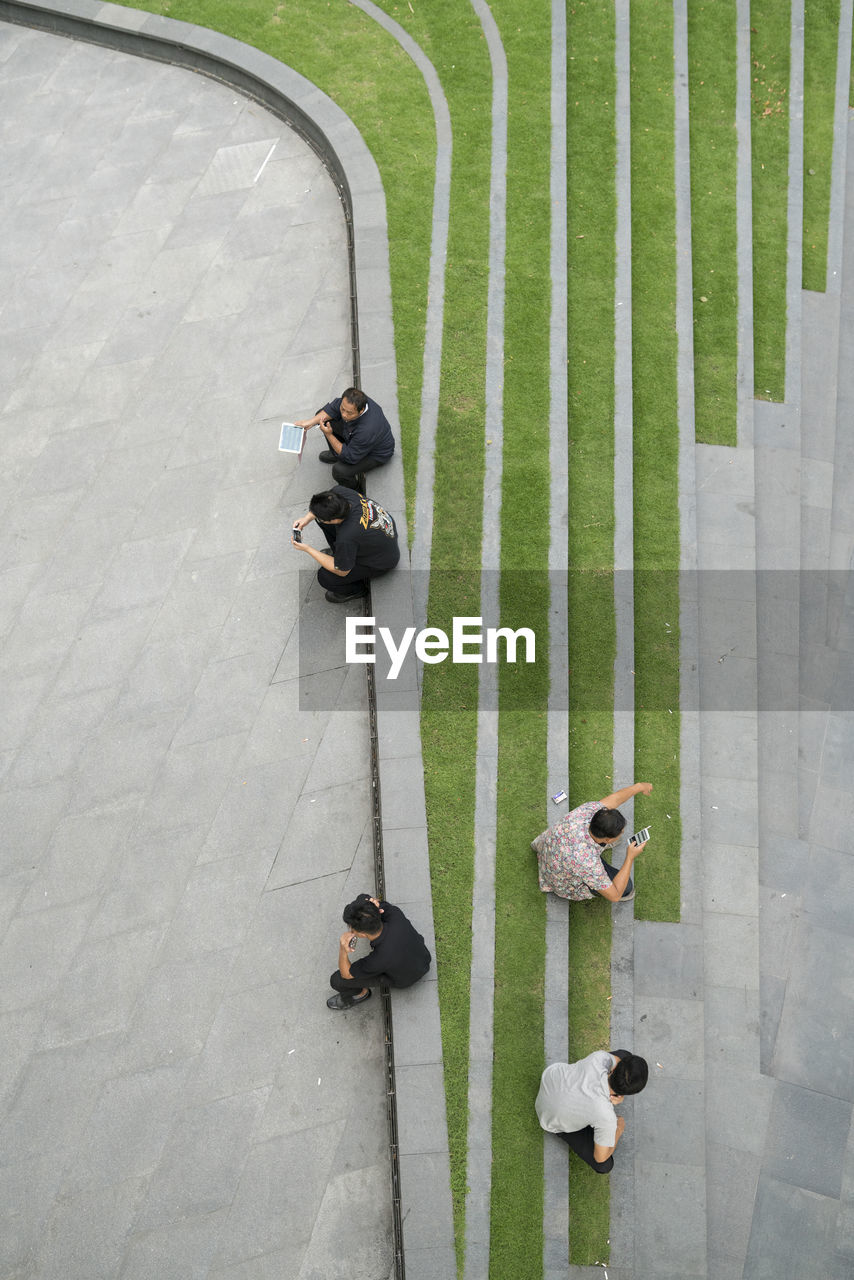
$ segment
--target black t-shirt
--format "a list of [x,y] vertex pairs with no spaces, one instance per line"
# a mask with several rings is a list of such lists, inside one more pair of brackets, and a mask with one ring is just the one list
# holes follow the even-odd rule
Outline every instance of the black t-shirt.
[[431,955],[422,937],[399,908],[382,900],[383,926],[378,939],[371,941],[371,954],[356,961],[350,966],[351,977],[360,980],[382,977],[391,985],[398,988],[411,986],[426,974],[431,964]]
[[334,546],[334,561],[336,569],[348,572],[357,565],[376,570],[393,568],[400,559],[395,522],[392,517],[375,502],[352,489],[337,485],[330,491],[344,497],[350,505],[350,512],[341,525],[330,526],[335,529]]

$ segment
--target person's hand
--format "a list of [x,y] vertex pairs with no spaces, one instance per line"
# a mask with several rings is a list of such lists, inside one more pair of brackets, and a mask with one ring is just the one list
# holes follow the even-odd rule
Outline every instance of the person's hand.
[[292,528],[296,530],[303,530],[308,524],[312,522],[313,518],[311,514],[304,515],[306,516],[301,517],[294,521]]
[[370,897],[369,900],[380,910],[380,900],[374,897]]
[[628,852],[635,856],[641,852],[642,852],[648,842],[648,840],[636,845],[630,839],[627,843],[627,848]]
[[617,1141],[621,1137],[625,1129],[625,1119],[623,1116],[619,1116],[617,1120],[616,1137]]
[[339,943],[346,949],[348,948],[350,943],[356,936],[353,930],[349,930],[340,935]]
[[327,438],[334,433],[328,419],[319,423],[318,424],[319,428]]
[[301,541],[296,541],[293,536],[293,532],[292,530],[291,546],[304,552],[309,553],[309,545]]
[[653,788],[653,784],[648,782],[637,783],[639,793],[648,796],[650,795]]

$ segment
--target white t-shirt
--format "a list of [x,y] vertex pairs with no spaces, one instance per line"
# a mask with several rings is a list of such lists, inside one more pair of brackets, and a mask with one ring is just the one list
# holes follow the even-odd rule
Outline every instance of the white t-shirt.
[[535,1107],[541,1127],[551,1133],[575,1132],[590,1125],[594,1130],[594,1142],[599,1146],[612,1147],[616,1139],[617,1116],[610,1100],[608,1077],[619,1059],[605,1051],[597,1051],[574,1063],[553,1063],[543,1073]]

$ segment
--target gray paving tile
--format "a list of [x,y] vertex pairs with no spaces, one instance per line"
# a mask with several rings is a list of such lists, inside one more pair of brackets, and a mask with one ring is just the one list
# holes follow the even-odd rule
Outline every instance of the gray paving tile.
[[164,1280],[206,1280],[218,1249],[219,1235],[229,1210],[225,1208],[212,1214],[205,1214],[153,1230],[130,1234],[126,1241],[121,1273],[126,1280],[148,1280],[153,1274]]
[[442,1070],[440,1064],[425,1064],[405,1067],[396,1073],[398,1092],[398,1131],[401,1150],[411,1154],[440,1153],[446,1149],[445,1096]]
[[67,659],[60,672],[53,692],[59,695],[79,694],[87,690],[103,688],[119,681],[136,659],[145,641],[147,632],[156,614],[154,606],[127,611],[116,617],[91,622],[81,628],[69,650]]
[[[268,882],[268,888],[275,888],[305,880],[308,875],[315,877],[349,869],[362,832],[370,815],[368,798],[363,783],[355,782],[302,794],[292,807],[286,831]],[[315,810],[323,814],[323,826],[336,836],[318,848],[310,835],[316,828]],[[302,773],[303,778],[309,773],[307,766]],[[305,857],[310,849],[310,859]]]
[[854,958],[854,938],[830,931],[810,921],[808,928],[802,923],[795,936],[792,949],[792,971],[782,1012],[774,1059],[774,1070],[777,1078],[849,1101],[854,1100],[854,1070],[845,1048],[851,1027],[852,1001],[848,974]]
[[[635,1159],[635,1176],[638,1187],[635,1253],[635,1267],[638,1274],[658,1274],[671,1280],[679,1276],[703,1275],[705,1270],[706,1241],[704,1172],[694,1166],[670,1162],[664,1163]],[[664,1216],[655,1211],[654,1205],[667,1203],[672,1211]]]
[[804,915],[830,930],[851,936],[854,932],[854,858],[849,854],[815,845],[811,850],[802,895],[802,906]]
[[695,926],[675,926],[640,922],[635,926],[635,988],[638,995],[694,1000],[699,997],[703,985],[702,964],[702,932]]
[[249,1150],[253,1130],[266,1099],[266,1090],[261,1089],[222,1098],[186,1111],[171,1135],[158,1166],[151,1178],[145,1200],[135,1221],[135,1229],[144,1229],[204,1212],[213,1212],[231,1203],[238,1187]]
[[186,1072],[184,1063],[105,1080],[78,1147],[70,1158],[65,1189],[77,1192],[85,1187],[120,1183],[131,1177],[143,1177],[156,1167],[181,1101]]
[[757,993],[740,986],[736,987],[705,986],[705,994],[707,1070],[730,1070],[747,1074],[757,1072],[759,1067],[758,1045],[759,1019]]
[[40,1242],[44,1219],[50,1210],[64,1174],[63,1165],[51,1155],[0,1166],[0,1202],[4,1206],[0,1213],[0,1264],[7,1275],[33,1273],[35,1253]]
[[333,1123],[316,1127],[288,1137],[271,1139],[253,1146],[242,1171],[227,1223],[221,1237],[217,1260],[222,1264],[233,1264],[258,1254],[277,1250],[296,1238],[308,1243],[333,1166],[334,1157],[341,1130],[340,1124]]
[[760,973],[760,1068],[764,1074],[772,1075],[773,1062],[780,1019],[786,992],[786,978],[764,973]]
[[746,991],[757,990],[759,978],[759,930],[757,917],[713,912],[708,912],[704,919],[704,934],[705,954],[704,973],[707,984],[719,987],[733,987],[740,986]]
[[703,1018],[703,1004],[701,999],[683,999],[651,996],[647,994],[635,1001],[635,1026],[634,1051],[653,1063],[661,1061],[669,1079],[702,1080],[704,1071]]
[[156,927],[113,936],[81,945],[47,1012],[39,1043],[43,1049],[122,1031],[126,1028],[139,993],[147,977],[161,939],[161,929]]
[[83,812],[99,804],[114,803],[125,804],[145,797],[161,766],[163,756],[173,739],[179,718],[174,712],[165,712],[151,717],[110,721],[89,738],[79,760],[75,784],[73,805],[76,811]]
[[709,1275],[725,1277],[731,1274],[743,1275],[745,1256],[749,1245],[753,1207],[761,1164],[760,1158],[740,1148],[731,1148],[719,1143],[710,1143],[708,1147],[709,1168],[714,1174],[707,1179],[707,1244],[709,1256]]
[[[757,1280],[770,1280],[783,1274],[804,1275],[822,1274],[832,1251],[832,1240],[837,1201],[827,1198],[818,1199],[811,1193],[762,1173],[759,1180],[749,1246],[745,1267],[746,1272]],[[798,1222],[798,1231],[792,1231],[789,1224]]]
[[234,956],[226,951],[214,951],[188,960],[165,964],[154,969],[136,1005],[129,1028],[116,1057],[117,1066],[121,1072],[135,1072],[158,1066],[173,1064],[201,1052],[218,1009]]
[[183,894],[175,911],[160,953],[161,962],[192,958],[206,952],[239,947],[255,911],[274,856],[273,849],[261,849],[199,864],[190,874]]
[[93,603],[93,617],[104,617],[116,612],[139,608],[162,602],[165,598],[192,540],[192,534],[185,529],[177,533],[127,542],[122,545],[108,570],[102,590]]
[[635,1149],[643,1152],[643,1159],[654,1162],[676,1160],[681,1165],[705,1168],[705,1124],[702,1081],[671,1078],[668,1071],[658,1071],[653,1064],[651,1082],[641,1099],[636,1100],[634,1111]]
[[37,1261],[38,1274],[48,1279],[85,1280],[95,1274],[115,1274],[122,1254],[124,1239],[136,1212],[144,1187],[143,1179],[129,1179],[109,1186],[83,1190],[76,1194],[60,1199],[46,1224]]
[[[103,1080],[111,1073],[116,1037],[109,1036],[33,1054],[22,1070],[5,1114],[2,1129],[4,1149],[22,1159],[50,1153],[54,1158],[66,1148],[72,1148],[79,1139],[95,1106]],[[60,1154],[60,1164],[65,1167],[64,1154]]]
[[712,1118],[711,1129],[715,1141],[735,1151],[746,1151],[758,1157],[762,1154],[769,1128],[769,1120],[774,1092],[774,1081],[765,1076],[760,1076],[752,1072],[733,1071],[716,1067],[706,1075],[706,1101],[707,1115]]
[[25,1007],[52,997],[71,963],[84,934],[92,906],[89,900],[13,918],[0,945],[0,963],[3,967],[4,983],[0,998],[0,1009],[4,1012]]
[[75,698],[51,699],[42,704],[29,725],[27,740],[20,746],[12,771],[12,785],[27,787],[73,775],[77,767],[77,761],[88,739],[98,733],[102,721],[117,699],[118,689],[112,688],[87,691]]
[[42,856],[50,841],[54,826],[66,810],[70,793],[69,783],[62,781],[56,781],[44,785],[11,791],[0,791],[0,820],[4,834],[4,847],[2,861],[2,874],[6,875],[26,867],[30,868]]
[[758,912],[757,884],[758,878],[758,851],[743,845],[734,847],[707,844],[703,848],[703,911],[756,917]]
[[701,787],[703,840],[722,845],[755,847],[758,843],[758,825],[756,784],[753,780],[728,777],[721,778],[704,773]]
[[174,739],[175,745],[179,747],[197,741],[248,731],[252,728],[259,707],[267,689],[272,671],[269,661],[264,654],[250,653],[213,661],[201,672],[187,714]]
[[780,1081],[775,1090],[762,1171],[772,1177],[821,1195],[839,1199],[842,1181],[842,1161],[851,1120],[852,1106],[851,1101],[845,1101]]
[[91,586],[42,596],[30,594],[20,613],[18,624],[4,645],[0,657],[0,667],[12,673],[34,673],[43,671],[54,674],[57,667],[74,644],[80,624],[87,612],[94,590]]

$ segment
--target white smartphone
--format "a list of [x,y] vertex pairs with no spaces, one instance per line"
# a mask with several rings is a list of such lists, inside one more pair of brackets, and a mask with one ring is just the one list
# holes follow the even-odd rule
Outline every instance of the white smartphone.
[[644,843],[650,839],[650,827],[645,827],[632,835],[630,838],[629,843],[637,846]]

